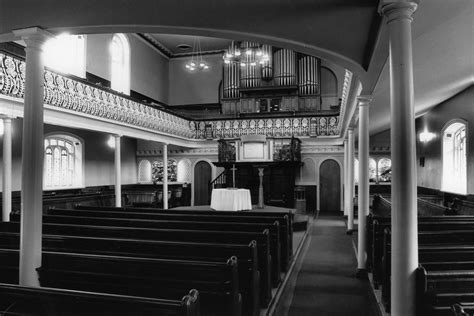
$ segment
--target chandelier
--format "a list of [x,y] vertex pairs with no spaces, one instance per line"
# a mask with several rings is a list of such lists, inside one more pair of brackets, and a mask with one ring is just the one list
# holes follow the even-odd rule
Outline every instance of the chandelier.
[[268,62],[269,62],[270,58],[268,54],[264,53],[261,45],[255,43],[249,42],[243,42],[242,45],[237,45],[233,40],[228,49],[224,53],[223,59],[225,64],[238,63],[241,67],[245,67],[249,66],[252,67],[257,66],[257,64],[263,65]]
[[193,51],[192,53],[191,60],[185,64],[186,69],[187,69],[192,72],[196,71],[197,70],[205,70],[209,69],[209,68],[208,64],[204,61],[202,55],[200,39],[195,37],[194,36],[193,45]]

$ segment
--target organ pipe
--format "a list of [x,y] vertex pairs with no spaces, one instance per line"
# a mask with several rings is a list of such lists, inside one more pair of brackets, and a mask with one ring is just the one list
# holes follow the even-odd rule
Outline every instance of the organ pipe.
[[223,86],[224,98],[239,98],[239,82],[240,76],[239,65],[234,63],[224,64],[224,75]]
[[268,45],[263,45],[262,48],[262,53],[267,55],[268,57],[269,55],[269,60],[265,62],[262,66],[262,79],[268,81],[272,79],[273,77],[273,68],[272,61],[273,57],[272,50],[272,46]]
[[298,89],[299,95],[315,95],[319,94],[319,73],[320,63],[318,58],[311,56],[304,56],[299,59],[298,66]]
[[260,86],[261,80],[261,65],[258,63],[256,63],[255,55],[253,54],[248,55],[245,53],[247,48],[255,48],[259,47],[259,44],[254,42],[245,41],[241,43],[241,50],[243,55],[243,59],[245,66],[241,64],[240,71],[240,84],[241,88],[251,88]]
[[296,85],[296,54],[294,51],[287,49],[279,49],[274,54],[274,78],[276,86],[287,86]]

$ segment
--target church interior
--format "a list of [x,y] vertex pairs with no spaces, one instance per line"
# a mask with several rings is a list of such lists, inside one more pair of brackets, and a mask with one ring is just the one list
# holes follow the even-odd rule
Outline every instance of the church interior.
[[300,0],[148,1],[48,1],[0,0],[0,182],[1,196],[0,247],[0,315],[108,315],[257,316],[342,315],[381,316],[474,315],[474,27],[473,0]]

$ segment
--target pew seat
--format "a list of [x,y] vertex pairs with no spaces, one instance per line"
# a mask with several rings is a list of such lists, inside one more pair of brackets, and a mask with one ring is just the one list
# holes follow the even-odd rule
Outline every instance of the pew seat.
[[199,316],[199,294],[197,290],[191,290],[185,295],[174,300],[161,299],[119,295],[40,287],[29,287],[10,284],[0,283],[0,314],[5,316],[14,315],[47,316],[55,315],[62,316],[81,316],[85,315],[92,316],[119,316],[138,315],[142,316],[149,315],[174,316]]

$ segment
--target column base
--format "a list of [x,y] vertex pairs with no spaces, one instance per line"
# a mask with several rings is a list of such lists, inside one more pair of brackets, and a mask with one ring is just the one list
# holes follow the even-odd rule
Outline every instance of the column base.
[[361,279],[368,279],[368,274],[366,269],[359,269],[358,267],[356,274],[356,278]]

